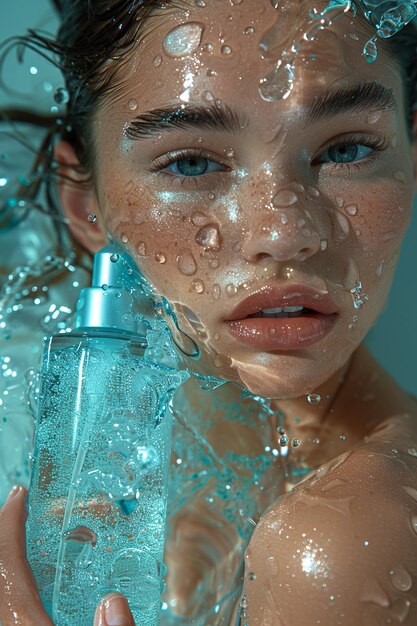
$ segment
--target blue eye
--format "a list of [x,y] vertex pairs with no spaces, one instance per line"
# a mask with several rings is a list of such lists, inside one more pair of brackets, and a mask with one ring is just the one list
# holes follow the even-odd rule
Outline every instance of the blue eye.
[[191,177],[197,177],[209,173],[226,169],[220,164],[203,157],[191,156],[190,157],[180,158],[170,163],[165,169],[169,172],[178,176]]
[[[353,161],[359,156],[359,160],[367,157],[371,153],[374,151],[373,147],[357,144],[347,144],[339,144],[332,147],[326,150],[324,154],[328,154],[331,161],[342,164],[345,163],[349,163]],[[364,150],[369,152],[363,153]]]

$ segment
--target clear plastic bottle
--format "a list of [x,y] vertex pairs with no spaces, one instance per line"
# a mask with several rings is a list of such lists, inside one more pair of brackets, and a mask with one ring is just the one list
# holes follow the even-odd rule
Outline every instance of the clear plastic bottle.
[[57,626],[92,626],[96,605],[107,592],[118,591],[127,597],[137,626],[159,624],[168,475],[170,457],[172,420],[169,403],[175,390],[185,379],[184,372],[145,359],[146,340],[139,332],[141,323],[132,313],[130,295],[121,284],[115,266],[122,260],[110,247],[96,255],[92,289],[82,291],[79,308],[81,312],[75,332],[50,337],[46,342],[41,373],[41,386],[31,481],[28,500],[27,552],[45,608]]

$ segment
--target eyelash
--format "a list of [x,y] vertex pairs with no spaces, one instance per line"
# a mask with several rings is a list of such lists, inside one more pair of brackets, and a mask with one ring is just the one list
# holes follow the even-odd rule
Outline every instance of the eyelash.
[[[197,186],[201,182],[208,176],[212,177],[214,175],[231,169],[223,163],[216,161],[216,163],[225,169],[198,176],[182,176],[169,173],[164,171],[168,166],[182,159],[193,158],[203,158],[209,161],[214,161],[203,149],[185,149],[164,155],[156,159],[148,171],[167,177],[173,182],[183,185],[193,183]],[[322,154],[336,147],[352,145],[359,145],[371,148],[378,153],[384,152],[389,146],[388,140],[380,138],[363,135],[358,135],[340,140],[336,140],[324,148]],[[321,164],[331,165],[333,170],[339,170],[344,168],[348,168],[349,173],[354,170],[357,171],[362,168],[372,166],[379,157],[379,155],[373,156],[370,155],[357,162],[349,163],[331,163],[327,162]]]

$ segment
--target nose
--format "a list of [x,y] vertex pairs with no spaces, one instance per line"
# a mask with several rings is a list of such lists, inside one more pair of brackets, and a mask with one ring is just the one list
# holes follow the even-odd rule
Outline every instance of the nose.
[[254,263],[268,256],[279,262],[291,260],[302,261],[315,254],[320,250],[321,240],[320,236],[306,211],[292,207],[286,210],[272,210],[266,215],[254,217],[251,227],[242,246],[242,252],[245,259]]

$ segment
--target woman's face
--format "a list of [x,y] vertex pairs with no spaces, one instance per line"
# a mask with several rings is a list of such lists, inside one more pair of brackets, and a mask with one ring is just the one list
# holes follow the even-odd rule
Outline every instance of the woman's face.
[[[125,245],[153,286],[170,301],[182,330],[196,341],[202,351],[200,370],[220,378],[237,381],[256,394],[286,399],[312,392],[344,365],[384,307],[409,219],[414,191],[413,155],[406,129],[401,75],[393,59],[381,50],[376,62],[367,64],[361,52],[371,33],[348,12],[311,42],[301,38],[308,20],[305,5],[291,2],[288,10],[275,10],[269,0],[207,0],[193,3],[185,10],[173,9],[149,21],[145,36],[121,72],[119,87],[106,98],[95,118],[94,133],[97,162],[95,176],[102,229]],[[296,57],[294,83],[290,93],[272,73],[285,47],[289,54],[292,45],[302,44]],[[316,312],[282,311],[278,318],[276,308],[301,305]],[[348,92],[366,82],[361,95]]]

